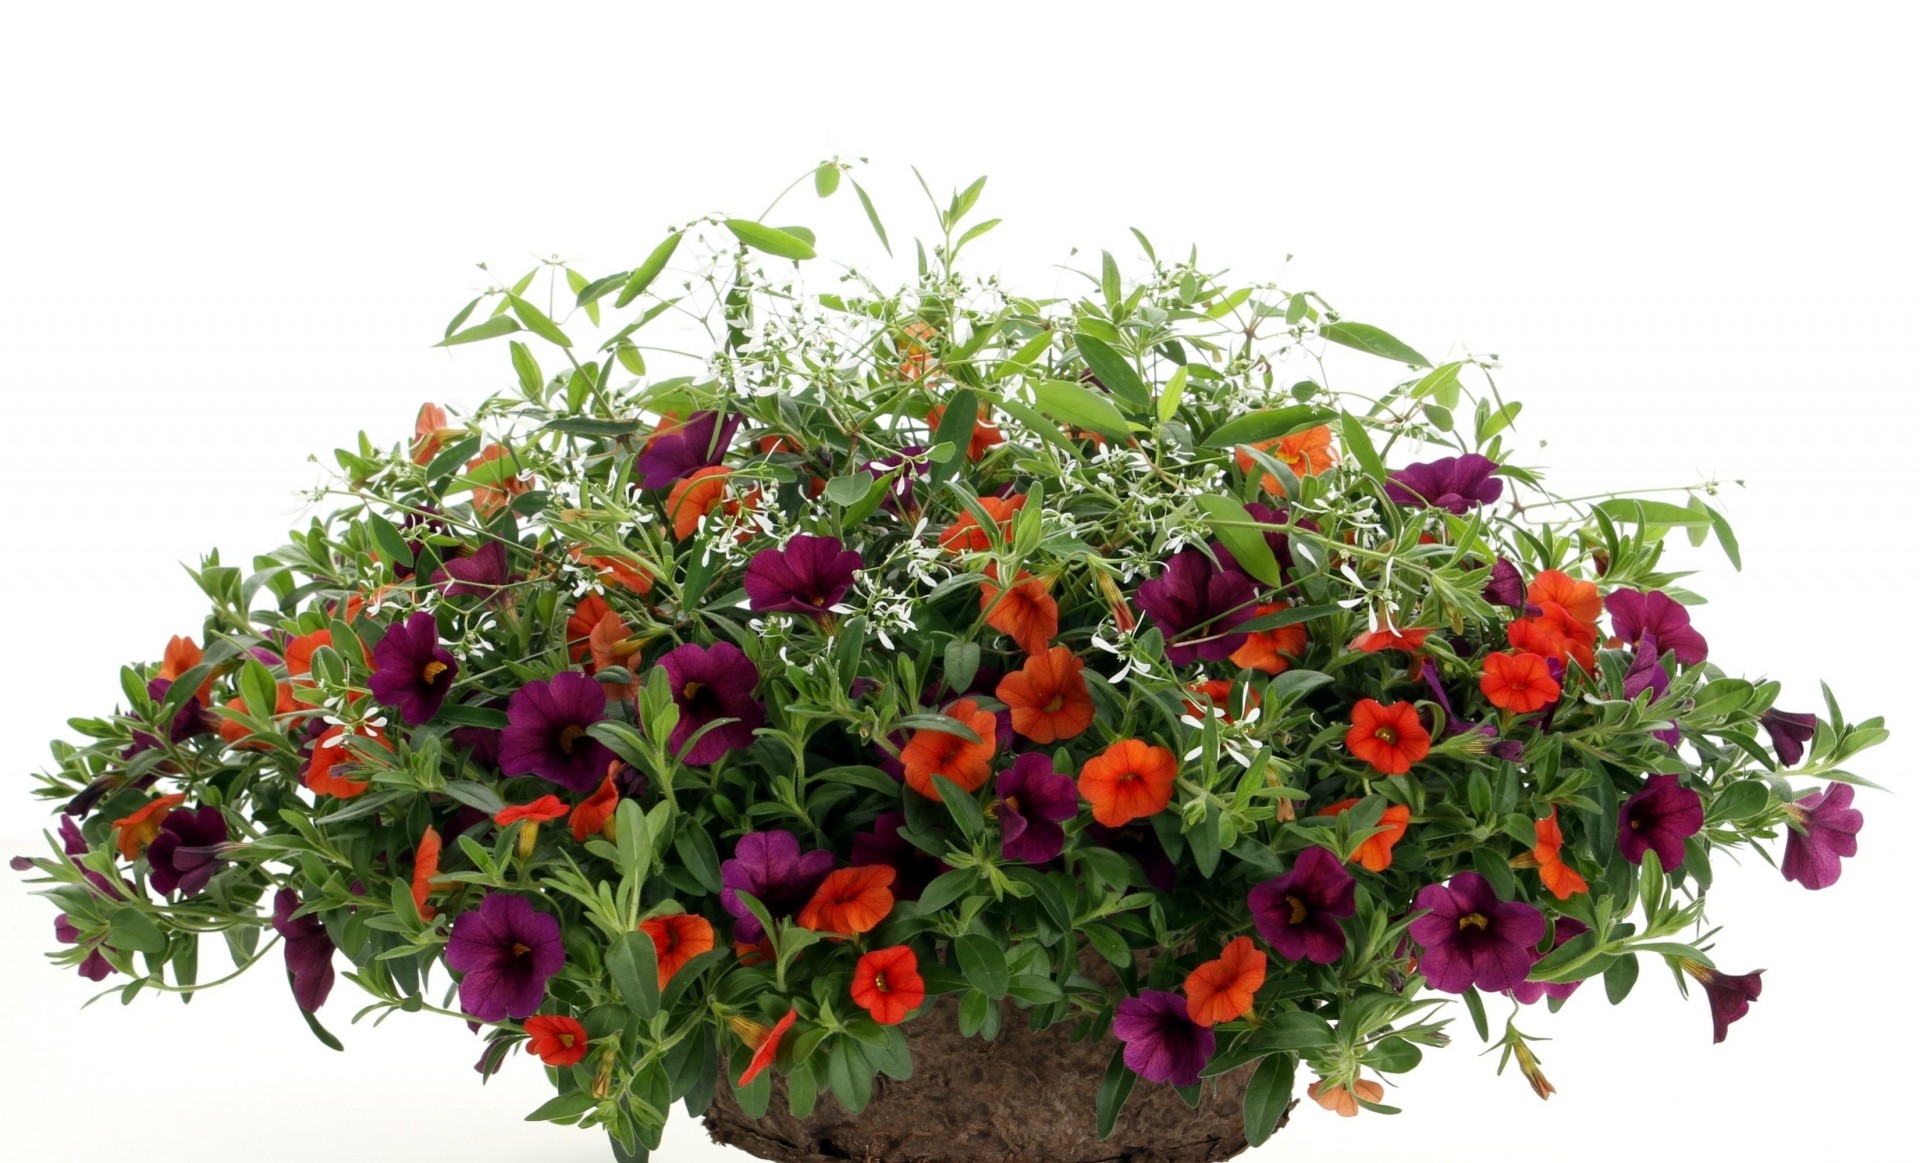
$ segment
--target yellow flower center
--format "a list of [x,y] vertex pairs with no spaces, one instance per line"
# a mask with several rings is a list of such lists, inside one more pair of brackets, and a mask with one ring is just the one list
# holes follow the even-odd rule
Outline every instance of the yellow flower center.
[[1487,929],[1489,922],[1487,917],[1477,912],[1460,917],[1456,927],[1462,932],[1470,927],[1483,931]]
[[424,682],[431,684],[443,673],[447,670],[447,665],[436,659],[426,663],[421,670],[421,677]]
[[585,733],[585,729],[577,724],[569,724],[559,733],[558,744],[562,752],[568,755],[572,755],[575,742]]
[[1294,895],[1288,895],[1283,898],[1290,908],[1289,920],[1291,924],[1300,924],[1305,920],[1309,912],[1309,907],[1303,899]]

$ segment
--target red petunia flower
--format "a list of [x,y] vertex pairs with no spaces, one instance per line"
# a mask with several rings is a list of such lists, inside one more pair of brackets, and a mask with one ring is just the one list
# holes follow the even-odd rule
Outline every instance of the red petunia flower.
[[647,934],[654,944],[659,989],[664,990],[673,976],[694,959],[712,950],[716,941],[712,924],[700,915],[683,913],[658,916],[639,922],[639,930]]
[[1032,654],[1020,670],[1005,675],[995,688],[995,696],[1009,707],[1014,731],[1038,744],[1049,744],[1081,734],[1093,723],[1094,709],[1082,672],[1085,664],[1063,645]]
[[880,864],[845,868],[829,873],[795,919],[801,926],[814,931],[848,935],[864,933],[876,927],[892,909],[895,900],[890,888],[897,874],[891,866]]
[[1171,751],[1134,739],[1117,741],[1100,754],[1087,759],[1080,772],[1078,786],[1081,796],[1089,802],[1095,822],[1108,827],[1119,827],[1131,821],[1152,816],[1168,807],[1177,775],[1177,763]]
[[1561,685],[1549,671],[1546,658],[1532,652],[1491,653],[1484,659],[1480,688],[1491,704],[1504,710],[1524,714],[1539,710],[1557,700],[1561,693]]
[[1254,996],[1264,983],[1267,965],[1267,956],[1257,949],[1250,937],[1241,936],[1228,943],[1218,958],[1202,964],[1189,974],[1185,982],[1188,1016],[1199,1025],[1210,1026],[1242,1017],[1252,1009]]
[[1387,707],[1370,698],[1362,698],[1352,710],[1352,726],[1346,736],[1348,750],[1381,773],[1389,775],[1405,775],[1414,764],[1425,758],[1431,748],[1428,730],[1421,724],[1417,709],[1412,702],[1400,701]]
[[865,953],[858,961],[850,989],[851,999],[870,1014],[875,1022],[882,1025],[898,1024],[925,1000],[925,984],[917,969],[917,959],[911,947],[900,945]]
[[797,1011],[791,1009],[770,1029],[757,1022],[738,1016],[729,1017],[729,1024],[752,1051],[750,1062],[737,1080],[736,1085],[744,1088],[773,1064],[780,1042],[797,1018]]
[[946,708],[945,715],[966,725],[978,738],[979,742],[970,742],[960,735],[929,728],[917,730],[901,753],[905,782],[922,796],[938,801],[939,794],[932,781],[935,774],[948,779],[967,792],[977,791],[991,774],[991,763],[996,747],[997,724],[993,713],[980,709],[972,699],[961,699]]
[[524,1029],[529,1036],[526,1048],[549,1067],[565,1067],[577,1064],[586,1057],[590,1049],[590,1041],[586,1030],[576,1019],[565,1015],[535,1015],[524,1020]]

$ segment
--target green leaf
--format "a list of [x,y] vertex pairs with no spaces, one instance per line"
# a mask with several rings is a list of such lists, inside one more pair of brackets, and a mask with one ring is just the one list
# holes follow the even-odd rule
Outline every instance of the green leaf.
[[146,913],[133,906],[124,906],[115,910],[109,919],[109,941],[114,947],[157,955],[166,950],[168,943],[166,935]]
[[433,346],[438,347],[445,347],[494,338],[519,331],[521,325],[511,318],[503,315],[491,318],[482,323],[468,329],[454,333]]
[[1037,405],[1042,412],[1056,420],[1080,429],[1096,432],[1112,440],[1123,441],[1130,438],[1131,431],[1122,413],[1096,392],[1069,381],[1045,380],[1034,387]]
[[983,834],[985,829],[984,816],[978,801],[972,793],[967,792],[944,776],[935,774],[932,779],[941,799],[957,824],[968,838],[975,838]]
[[815,250],[805,240],[787,231],[746,219],[728,219],[722,224],[747,246],[781,258],[803,260],[815,258]]
[[1306,405],[1293,406],[1255,411],[1235,418],[1214,429],[1202,443],[1205,447],[1221,449],[1253,444],[1303,431],[1328,422],[1336,414],[1328,409]]
[[828,481],[825,489],[826,495],[831,502],[842,507],[849,507],[865,500],[877,483],[877,478],[864,473],[834,477]]
[[1151,412],[1151,399],[1147,387],[1129,360],[1104,341],[1083,333],[1075,333],[1074,341],[1086,365],[1098,379],[1129,412],[1146,413]]
[[1709,821],[1726,821],[1745,820],[1758,814],[1766,808],[1770,798],[1770,793],[1766,785],[1756,780],[1743,780],[1730,785],[1715,796],[1708,817]]
[[614,940],[609,948],[606,959],[607,967],[616,987],[631,1011],[643,1021],[651,1019],[658,1010],[659,1002],[658,977],[654,944],[650,936],[643,932],[632,932]]
[[1346,451],[1356,459],[1366,474],[1376,481],[1386,481],[1385,467],[1366,430],[1364,423],[1357,416],[1343,412],[1340,416],[1343,445]]
[[890,257],[893,254],[886,231],[868,194],[855,180],[852,185],[872,228]]
[[956,952],[961,970],[971,984],[989,999],[997,1000],[1006,996],[1009,985],[1009,972],[1002,947],[993,939],[977,932],[960,935],[956,942]]
[[1708,506],[1706,512],[1717,540],[1726,556],[1736,571],[1741,571],[1742,565],[1739,544],[1731,526],[1722,514]]
[[1176,415],[1189,379],[1189,370],[1185,367],[1179,367],[1163,388],[1159,398],[1157,413],[1159,418],[1165,424]]
[[831,162],[822,162],[814,172],[814,184],[817,196],[824,199],[831,196],[838,188],[842,172],[840,166]]
[[1124,1063],[1124,1045],[1115,1049],[1099,1085],[1096,1098],[1096,1134],[1099,1139],[1105,1140],[1112,1134],[1116,1120],[1134,1084],[1136,1076]]
[[1384,1073],[1406,1073],[1415,1068],[1422,1060],[1422,1052],[1418,1046],[1404,1038],[1395,1036],[1382,1039],[1373,1046],[1364,1059],[1369,1066]]
[[513,313],[528,330],[548,341],[562,347],[572,347],[572,341],[543,313],[518,295],[509,295],[509,302]]
[[1709,516],[1686,507],[1665,502],[1631,498],[1611,498],[1594,505],[1594,509],[1616,522],[1683,527],[1710,526],[1712,522]]
[[1364,323],[1339,322],[1322,325],[1319,333],[1328,340],[1357,350],[1417,367],[1428,368],[1433,366],[1424,356],[1382,329]]
[[625,307],[648,288],[651,284],[665,269],[675,252],[683,236],[681,232],[675,231],[659,244],[633,272],[626,282],[615,302],[616,307]]
[[[325,1028],[311,1012],[301,1008],[299,1011],[309,1029],[322,1044],[337,1052],[344,1052],[344,1047],[340,1041]],[[291,984],[292,976],[290,972],[288,978]]]
[[1269,1139],[1291,1106],[1295,1080],[1295,1058],[1286,1054],[1272,1054],[1262,1060],[1249,1079],[1243,1108],[1245,1129],[1249,1146],[1259,1146]]
[[1610,1004],[1617,1005],[1626,999],[1637,981],[1639,964],[1637,956],[1627,955],[1618,958],[1608,967],[1604,975],[1605,992]]
[[574,1091],[551,1098],[525,1117],[527,1122],[548,1121],[564,1122],[578,1119],[600,1103],[589,1091]]
[[530,399],[538,399],[544,385],[543,375],[537,361],[527,346],[517,341],[510,341],[510,352],[513,365],[524,394]]
[[1213,531],[1243,569],[1257,580],[1268,586],[1281,585],[1278,562],[1262,531],[1257,528],[1241,502],[1234,498],[1216,495],[1203,495],[1196,498],[1196,503],[1206,515]]
[[1326,1019],[1317,1014],[1295,1010],[1279,1013],[1263,1031],[1263,1042],[1277,1049],[1296,1050],[1331,1045],[1335,1039],[1334,1031]]

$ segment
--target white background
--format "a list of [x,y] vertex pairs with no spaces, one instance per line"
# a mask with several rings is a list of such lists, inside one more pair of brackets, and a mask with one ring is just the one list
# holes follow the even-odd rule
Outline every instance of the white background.
[[[1503,390],[1527,403],[1520,429],[1566,492],[1744,478],[1724,499],[1745,541],[1745,573],[1680,547],[1714,602],[1694,614],[1726,669],[1785,681],[1784,707],[1813,710],[1825,675],[1855,718],[1889,713],[1896,739],[1859,766],[1897,790],[1912,765],[1912,439],[1917,306],[1912,28],[1891,7],[1726,5],[1315,6],[715,6],[710,15],[565,5],[22,5],[0,35],[0,359],[11,527],[5,552],[0,831],[6,853],[39,849],[28,778],[66,717],[110,707],[119,662],[156,657],[168,634],[194,629],[203,605],[176,563],[218,544],[235,561],[279,543],[324,455],[364,427],[386,444],[404,438],[420,401],[471,402],[512,382],[503,350],[429,351],[450,313],[484,284],[475,260],[514,274],[555,252],[596,273],[629,267],[674,223],[713,209],[752,216],[792,177],[830,154],[873,158],[861,172],[899,242],[929,224],[906,167],[916,162],[940,189],[991,173],[982,212],[1007,219],[975,258],[1051,291],[1072,245],[1134,257],[1128,224],[1172,252],[1189,240],[1243,277],[1314,290],[1428,353],[1499,352]],[[1623,1010],[1585,989],[1560,1016],[1528,1015],[1560,1095],[1545,1105],[1477,1053],[1469,1027],[1390,1095],[1406,1115],[1340,1120],[1310,1105],[1259,1159],[1417,1151],[1421,1159],[1689,1157],[1713,1148],[1771,1160],[1845,1141],[1853,1159],[1909,1158],[1889,1141],[1912,1098],[1910,803],[1865,792],[1863,850],[1834,889],[1811,895],[1761,865],[1724,869],[1713,897],[1723,966],[1770,970],[1753,1014],[1713,1047],[1703,998],[1682,1002],[1654,963]],[[153,998],[80,1010],[90,984],[43,965],[53,911],[15,886],[0,892],[8,1037],[0,1153],[23,1160],[327,1159],[601,1160],[595,1137],[519,1121],[543,1096],[540,1070],[523,1056],[484,1090],[469,1069],[479,1045],[459,1024],[426,1016],[355,1029],[344,982],[324,1012],[350,1053],[318,1047],[271,970],[182,1006]],[[824,206],[803,190],[780,219],[814,226],[828,255],[877,253],[848,191]],[[678,1116],[663,1159],[728,1159]]]

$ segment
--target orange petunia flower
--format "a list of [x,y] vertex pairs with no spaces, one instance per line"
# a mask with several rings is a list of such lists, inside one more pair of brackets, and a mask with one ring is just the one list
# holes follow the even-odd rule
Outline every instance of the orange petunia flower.
[[412,449],[412,461],[420,466],[429,463],[438,453],[447,432],[448,418],[443,408],[434,403],[424,403],[417,412]]
[[[1349,862],[1358,861],[1364,869],[1375,872],[1382,872],[1391,865],[1393,847],[1408,831],[1411,810],[1403,805],[1393,804],[1385,809],[1376,826],[1383,829],[1361,842],[1347,858]],[[1359,799],[1344,799],[1321,809],[1315,815],[1326,816],[1338,815],[1359,803]]]
[[[314,742],[304,784],[317,794],[328,795],[343,799],[356,797],[368,790],[371,781],[355,781],[333,774],[333,768],[341,764],[352,765],[359,763],[359,757],[342,742],[349,729],[344,726],[336,725],[329,728]],[[391,752],[391,746],[383,732],[378,727],[363,725],[352,730],[353,735],[373,740]]]
[[[202,662],[203,653],[199,645],[190,638],[175,635],[168,641],[157,676],[171,682]],[[202,683],[196,696],[203,707],[210,705],[213,679],[210,674]]]
[[571,832],[576,842],[584,842],[588,836],[598,833],[610,841],[614,840],[613,824],[620,797],[612,774],[621,764],[616,760],[609,768],[609,772],[593,793],[575,807],[569,817]]
[[[333,645],[330,630],[322,629],[292,639],[287,644],[284,655],[289,676],[292,680],[310,675],[312,654],[320,647]],[[298,685],[313,685],[309,682]]]
[[578,665],[589,655],[593,630],[612,610],[604,598],[599,593],[589,593],[576,604],[566,623],[566,635],[570,660]]
[[1191,972],[1185,980],[1188,1016],[1197,1024],[1206,1027],[1240,1018],[1252,1009],[1255,995],[1264,983],[1267,965],[1267,956],[1257,949],[1250,937],[1242,936],[1227,943],[1219,958],[1204,963]]
[[899,377],[906,380],[917,380],[924,377],[932,365],[931,351],[925,344],[937,336],[937,330],[923,321],[916,320],[903,327],[904,338],[897,346],[903,360],[898,369]]
[[121,857],[129,861],[137,859],[146,846],[156,837],[167,814],[186,799],[182,792],[155,798],[132,813],[113,822],[116,847]]
[[[1302,623],[1249,633],[1244,643],[1228,659],[1237,667],[1257,670],[1270,674],[1278,674],[1287,670],[1306,653],[1308,642],[1307,630]],[[1289,602],[1260,603],[1256,608],[1255,617],[1264,617],[1288,608]]]
[[917,970],[917,959],[910,946],[900,945],[865,953],[858,961],[850,988],[852,1000],[868,1012],[875,1022],[881,1025],[896,1025],[925,1000],[925,982]]
[[1349,645],[1349,649],[1361,652],[1378,652],[1388,650],[1397,650],[1411,652],[1420,650],[1429,635],[1433,632],[1431,628],[1389,628],[1359,634]]
[[1230,724],[1236,721],[1231,701],[1234,686],[1230,680],[1213,679],[1195,682],[1186,687],[1187,692],[1204,697],[1206,705],[1192,700],[1184,700],[1184,710],[1187,716],[1203,720],[1209,715],[1217,712],[1222,721]]
[[1480,689],[1492,705],[1507,711],[1524,714],[1541,709],[1561,697],[1561,684],[1551,676],[1544,656],[1529,652],[1491,653],[1483,661]]
[[434,907],[428,903],[428,897],[435,890],[431,882],[439,872],[439,859],[442,849],[442,839],[430,825],[424,831],[416,847],[411,880],[411,894],[422,920],[432,920],[436,914]]
[[1353,724],[1346,736],[1346,745],[1353,754],[1383,774],[1398,775],[1407,773],[1413,764],[1425,758],[1431,748],[1428,730],[1421,724],[1415,704],[1404,700],[1387,707],[1370,698],[1363,698],[1354,706],[1351,717]]
[[[1318,475],[1332,467],[1334,459],[1331,449],[1332,432],[1328,426],[1322,425],[1294,434],[1255,443],[1252,447],[1268,454],[1292,471],[1298,477]],[[1252,473],[1257,464],[1244,448],[1235,449],[1236,462],[1243,473]],[[1283,486],[1272,473],[1262,473],[1261,486],[1268,493],[1278,495],[1284,492]]]
[[653,917],[639,922],[639,930],[647,934],[654,945],[659,989],[664,990],[673,976],[694,959],[712,950],[716,944],[712,924],[700,915],[681,913]]
[[1059,615],[1057,604],[1048,592],[1049,581],[1036,578],[1026,571],[1020,571],[1013,586],[1003,592],[997,584],[997,568],[989,562],[987,573],[992,580],[981,583],[981,610],[987,613],[987,625],[1010,636],[1029,656],[1046,652],[1053,637],[1058,633]]
[[1589,885],[1580,874],[1564,862],[1560,854],[1563,846],[1563,835],[1557,820],[1557,806],[1551,809],[1548,817],[1535,822],[1536,843],[1531,854],[1538,868],[1543,885],[1559,899],[1564,901],[1574,894],[1588,891]]
[[[531,485],[516,475],[505,475],[497,483],[472,486],[472,498],[475,511],[483,517],[490,517],[504,509],[513,498],[527,493]],[[485,447],[477,457],[467,463],[467,472],[472,473],[487,464],[513,457],[512,451],[495,442]]]
[[529,1037],[526,1047],[546,1065],[552,1067],[569,1067],[583,1061],[590,1051],[590,1042],[587,1031],[575,1018],[563,1015],[535,1015],[524,1020],[524,1028]]
[[653,585],[653,579],[644,569],[635,563],[620,557],[587,555],[583,546],[575,545],[569,549],[570,556],[582,566],[593,569],[604,582],[614,584],[637,595],[649,594]]
[[727,481],[731,471],[723,466],[704,466],[674,483],[668,495],[665,512],[673,528],[676,540],[686,540],[696,532],[703,518],[725,502]]
[[[983,459],[989,449],[1004,442],[1004,436],[998,428],[982,420],[976,420],[968,445],[967,454],[969,460],[976,463]],[[945,405],[935,405],[929,411],[927,422],[930,429],[937,429],[945,414]]]
[[1591,671],[1594,663],[1594,649],[1597,639],[1597,627],[1572,618],[1564,608],[1552,603],[1541,605],[1542,614],[1510,623],[1507,628],[1507,638],[1510,645],[1519,650],[1576,664],[1583,670]]
[[745,1087],[772,1065],[782,1038],[795,1022],[798,1011],[791,1009],[770,1029],[757,1022],[735,1015],[728,1018],[729,1025],[752,1051],[750,1062],[736,1082],[736,1086]]
[[972,699],[960,699],[945,709],[945,715],[963,723],[979,737],[979,742],[970,742],[958,735],[930,728],[917,730],[900,755],[907,784],[928,799],[940,799],[931,777],[937,774],[950,780],[967,792],[977,791],[987,780],[996,746],[997,725],[993,713],[980,709]]
[[1005,675],[996,686],[995,697],[1009,706],[1014,731],[1040,745],[1076,737],[1092,724],[1095,710],[1083,676],[1084,662],[1062,645],[1049,650],[1031,655],[1020,670]]
[[[1319,1105],[1344,1117],[1355,1117],[1360,1109],[1354,1095],[1344,1087],[1321,1079],[1309,1086],[1308,1093]],[[1384,1097],[1384,1088],[1378,1083],[1367,1080],[1357,1080],[1354,1087],[1360,1098],[1368,1102],[1378,1104]]]
[[1113,743],[1100,754],[1089,758],[1081,769],[1077,786],[1081,796],[1091,804],[1094,820],[1107,827],[1119,827],[1131,821],[1152,816],[1169,806],[1177,774],[1177,763],[1171,751],[1133,738]]
[[838,869],[829,874],[797,916],[797,924],[810,930],[849,935],[865,933],[877,926],[893,908],[894,898],[890,888],[896,877],[896,871],[889,865],[877,864]]
[[1575,621],[1596,625],[1603,611],[1603,603],[1594,582],[1577,580],[1558,570],[1544,570],[1537,575],[1527,588],[1529,603],[1545,606],[1549,603],[1559,606]]
[[[950,552],[985,552],[993,546],[988,534],[979,522],[970,508],[938,536],[938,544]],[[1023,508],[1027,499],[1024,493],[1005,498],[989,496],[979,498],[978,503],[998,528],[999,539],[1004,543],[1011,539],[1011,522],[1014,514]]]

